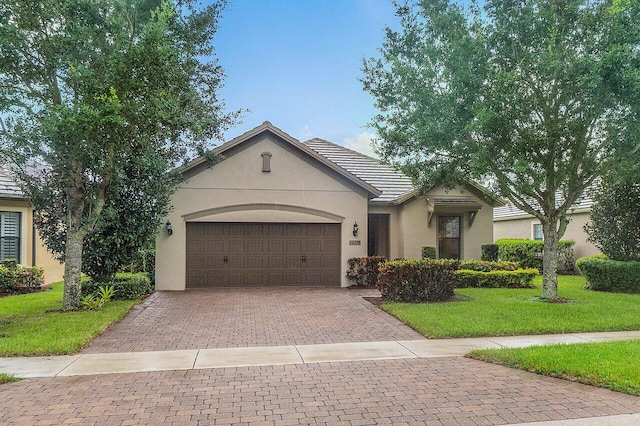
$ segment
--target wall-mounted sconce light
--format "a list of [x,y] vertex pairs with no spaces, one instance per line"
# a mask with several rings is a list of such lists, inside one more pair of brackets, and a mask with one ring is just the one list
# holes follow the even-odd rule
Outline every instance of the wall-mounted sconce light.
[[173,232],[172,225],[170,221],[167,221],[165,225],[166,231],[169,237],[170,236],[174,233]]
[[354,222],[353,229],[353,235],[354,237],[357,236],[359,228],[357,222]]

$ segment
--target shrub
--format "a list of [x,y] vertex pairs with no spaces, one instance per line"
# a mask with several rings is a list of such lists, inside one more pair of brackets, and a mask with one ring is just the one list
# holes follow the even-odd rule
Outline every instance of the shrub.
[[150,273],[154,270],[155,266],[155,248],[146,248],[137,251],[132,258],[129,264],[123,268],[125,272],[136,273],[142,272],[146,272]]
[[370,256],[372,257],[352,258],[348,259],[348,269],[346,274],[346,278],[358,286],[375,286],[378,278],[378,271],[379,265],[387,260],[385,256]]
[[2,265],[0,268],[0,291],[5,292],[9,292],[13,291],[14,285],[14,271]]
[[460,269],[456,271],[456,277],[455,288],[477,287],[484,288],[530,288],[532,285],[532,281],[538,274],[538,269],[501,270],[483,271],[464,269]]
[[559,251],[558,268],[557,272],[560,274],[571,274],[575,272],[575,266],[573,246],[575,245],[575,240],[560,240],[559,243]]
[[36,291],[40,289],[44,283],[44,269],[40,267],[35,266],[31,267],[20,267],[16,272],[16,287],[24,289],[28,291]]
[[588,284],[587,288],[592,290],[601,291],[633,293],[640,293],[640,261],[619,261],[605,258],[604,256],[580,257],[576,263],[577,267],[587,280]]
[[1,262],[1,264],[2,266],[9,269],[14,270],[18,268],[18,265],[17,260],[13,259],[6,259]]
[[431,246],[423,246],[421,250],[421,255],[422,259],[436,259],[436,248]]
[[416,303],[445,301],[451,299],[454,293],[455,271],[460,263],[456,260],[398,260],[387,262],[379,266],[378,286],[383,298],[387,301],[412,302]]
[[[534,268],[542,271],[543,261],[543,241],[538,240],[518,239],[500,239],[495,242],[498,247],[498,259],[506,261],[518,262],[522,268]],[[572,247],[576,242],[572,240],[562,240],[558,242],[559,256],[558,273],[567,273],[573,271],[573,251]]]
[[41,288],[44,283],[44,270],[39,267],[23,267],[16,264],[15,261],[4,261],[0,267],[0,292],[12,292],[18,290],[22,292],[33,292],[41,289]]
[[487,261],[467,260],[460,261],[459,269],[475,271],[488,272],[496,270],[511,271],[515,271],[518,267],[518,263],[514,262],[502,261],[491,262]]
[[86,295],[81,297],[81,305],[82,309],[87,310],[99,310],[107,303],[113,298],[115,291],[112,286],[99,286],[97,291],[94,293]]
[[498,254],[499,248],[497,244],[486,244],[481,246],[482,253],[481,258],[481,260],[486,261],[498,261]]
[[500,239],[495,242],[499,249],[498,255],[500,260],[518,262],[521,267],[526,268],[535,268],[541,270],[542,266],[542,261],[543,241],[523,239]]
[[97,295],[100,286],[112,286],[114,290],[113,300],[132,300],[140,297],[153,291],[149,275],[146,273],[141,273],[131,274],[128,273],[124,274],[120,274],[114,278],[108,279],[102,282],[88,281],[82,282],[82,296],[93,295]]

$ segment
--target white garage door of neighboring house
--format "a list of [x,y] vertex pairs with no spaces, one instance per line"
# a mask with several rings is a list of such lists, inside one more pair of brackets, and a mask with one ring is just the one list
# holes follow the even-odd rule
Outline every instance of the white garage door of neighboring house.
[[340,224],[272,223],[191,223],[187,224],[187,288],[199,288],[229,286],[340,286]]

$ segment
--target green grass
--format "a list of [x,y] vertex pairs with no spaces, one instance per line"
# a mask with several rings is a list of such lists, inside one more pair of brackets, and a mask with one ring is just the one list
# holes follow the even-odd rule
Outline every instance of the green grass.
[[[551,304],[539,300],[541,280],[539,276],[534,282],[536,289],[457,289],[456,293],[460,301],[434,304],[414,304],[398,303],[382,304],[383,308],[428,337],[435,338],[470,337],[626,330],[640,330],[640,295],[608,293],[584,290],[585,280],[578,276],[559,276],[559,296],[571,300],[565,304]],[[469,356],[481,360],[546,375],[611,389],[640,396],[640,340],[616,342],[545,346],[511,349],[474,350]]]
[[454,302],[426,304],[393,303],[383,304],[382,308],[429,338],[473,337],[488,336],[540,334],[605,331],[640,330],[640,295],[608,293],[584,290],[585,280],[579,276],[559,276],[559,297],[571,299],[570,303],[562,304],[545,303],[539,300],[540,293],[541,277],[534,279],[535,289],[457,289],[456,293],[461,300]]
[[16,382],[21,380],[21,379],[12,375],[4,373],[0,373],[0,385],[7,383]]
[[109,325],[121,319],[138,301],[111,301],[99,311],[85,311],[61,312],[63,289],[63,282],[53,283],[51,290],[35,293],[0,298],[0,356],[6,357],[12,356],[60,355],[74,353],[81,349],[86,343],[106,329]]
[[640,396],[640,340],[625,341],[599,343],[543,346],[513,349],[481,350],[473,351],[469,356],[473,358],[541,374],[584,383]]

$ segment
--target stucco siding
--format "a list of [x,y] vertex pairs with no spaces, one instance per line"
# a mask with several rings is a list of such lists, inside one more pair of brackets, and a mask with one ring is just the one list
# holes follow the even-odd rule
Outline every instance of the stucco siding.
[[461,211],[455,208],[440,208],[434,213],[430,226],[428,222],[428,208],[426,198],[419,197],[405,203],[401,211],[402,235],[404,244],[402,257],[409,258],[420,258],[422,246],[434,246],[438,251],[437,226],[437,216],[442,215],[458,215],[462,217],[461,250],[461,259],[479,259],[481,255],[481,245],[491,243],[493,239],[493,229],[492,222],[493,208],[483,200],[467,191],[459,188],[448,190],[441,188],[434,188],[424,196],[474,197],[482,206],[478,212],[471,227],[469,221],[470,216],[468,211]]
[[[264,133],[229,155],[219,163],[189,178],[180,185],[172,198],[173,212],[168,216],[174,231],[172,237],[161,231],[157,239],[156,275],[156,288],[163,290],[181,290],[185,289],[186,265],[186,222],[286,222],[309,223],[342,223],[341,248],[341,286],[348,286],[345,276],[348,257],[366,256],[367,246],[367,197],[365,191],[356,189],[341,177],[316,161],[294,152],[273,135]],[[271,153],[271,172],[262,172],[262,155],[265,151]],[[352,232],[354,221],[359,225],[358,237],[353,237]],[[360,245],[352,245],[349,241],[360,241]]]
[[401,257],[410,259],[413,258],[421,258],[421,250],[422,246],[435,246],[436,238],[436,233],[435,226],[427,227],[427,220],[428,214],[426,200],[423,198],[416,198],[403,204],[400,211],[402,226],[402,251]]
[[49,284],[53,282],[62,281],[64,278],[64,265],[54,258],[50,252],[47,249],[37,232],[36,233],[36,240],[35,249],[36,265],[43,268],[45,273],[45,283]]

